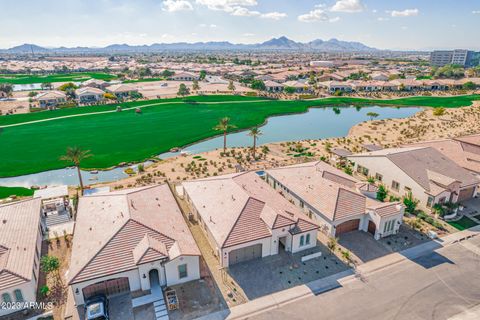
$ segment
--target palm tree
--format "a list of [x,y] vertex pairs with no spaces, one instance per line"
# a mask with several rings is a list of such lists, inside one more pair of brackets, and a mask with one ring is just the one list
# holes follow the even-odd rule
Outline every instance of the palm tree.
[[230,124],[230,119],[229,117],[225,117],[221,119],[220,118],[219,122],[213,129],[217,131],[222,131],[224,136],[224,140],[223,153],[227,152],[226,151],[226,147],[227,131],[230,129],[236,128],[236,126]]
[[256,145],[256,144],[258,137],[259,136],[263,134],[259,128],[257,127],[251,128],[248,134],[249,136],[253,137],[253,146],[252,150],[253,158],[255,161]]
[[89,150],[82,150],[81,148],[74,146],[76,147],[68,147],[66,151],[65,155],[61,156],[60,160],[68,161],[74,164],[77,170],[78,175],[80,184],[81,191],[81,195],[83,195],[83,188],[84,190],[83,182],[80,169],[80,164],[82,160],[91,156],[93,156],[91,155]]

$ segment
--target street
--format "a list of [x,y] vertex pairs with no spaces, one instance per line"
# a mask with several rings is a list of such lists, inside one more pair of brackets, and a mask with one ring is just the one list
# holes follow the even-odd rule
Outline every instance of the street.
[[295,301],[250,317],[249,319],[261,320],[280,319],[323,319],[334,320],[351,319],[360,320],[364,319],[375,320],[420,320],[432,319],[437,320],[448,319],[471,308],[480,303],[480,236],[472,239],[443,248],[412,261],[406,260],[363,277],[362,280],[355,279],[342,283],[342,287],[322,294]]

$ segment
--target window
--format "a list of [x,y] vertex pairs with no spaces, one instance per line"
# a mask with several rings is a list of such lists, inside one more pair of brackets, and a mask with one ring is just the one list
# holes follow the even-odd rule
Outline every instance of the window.
[[12,302],[11,298],[9,293],[3,293],[2,296],[3,302],[8,303]]
[[383,180],[383,175],[382,175],[378,173],[376,173],[375,177],[377,181],[378,181],[382,182]]
[[309,245],[310,243],[310,234],[307,234],[306,237],[306,244]]
[[364,175],[364,176],[368,176],[369,172],[369,169],[366,168],[360,165],[358,165],[357,170],[357,172]]
[[427,202],[427,207],[432,207],[434,199],[434,197],[430,196],[429,195]]
[[178,266],[179,277],[180,279],[185,278],[188,276],[187,269],[187,265],[185,264],[183,264]]
[[407,195],[412,192],[412,189],[406,186],[404,188],[406,196]]
[[22,302],[24,301],[22,293],[20,289],[18,289],[14,290],[14,292],[15,298],[17,302]]
[[300,201],[300,207],[303,208],[304,208],[304,202],[302,201]]
[[438,203],[440,204],[444,204],[446,200],[446,197],[443,197],[439,199]]
[[384,226],[384,233],[387,233],[393,231],[395,225],[395,221],[397,220],[390,220],[386,222]]
[[393,180],[392,183],[392,189],[398,191],[400,187],[400,184],[397,182]]
[[300,246],[304,246],[304,239],[305,241],[304,236],[303,234],[300,238]]

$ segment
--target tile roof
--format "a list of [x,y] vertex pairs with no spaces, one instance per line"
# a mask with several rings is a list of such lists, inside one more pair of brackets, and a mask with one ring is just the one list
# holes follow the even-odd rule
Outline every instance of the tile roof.
[[69,283],[76,283],[129,270],[136,269],[137,265],[156,258],[160,259],[167,257],[171,260],[181,255],[200,255],[199,250],[188,228],[168,185],[161,185],[113,192],[106,194],[96,194],[80,198],[79,202],[69,275]]
[[2,205],[0,205],[0,291],[2,290],[31,280],[34,267],[34,261],[40,222],[41,210],[41,198],[35,198]]
[[254,172],[248,172],[237,174],[231,174],[217,177],[184,182],[183,187],[198,211],[203,221],[208,227],[216,242],[223,248],[271,236],[272,229],[293,226],[304,220],[303,230],[313,230],[318,228],[317,224],[312,221],[297,208],[273,189]]
[[281,168],[270,169],[266,171],[269,175],[279,182],[331,221],[344,219],[366,213],[366,209],[367,197],[360,193],[356,187],[362,187],[363,183],[335,168],[321,161],[290,166]]

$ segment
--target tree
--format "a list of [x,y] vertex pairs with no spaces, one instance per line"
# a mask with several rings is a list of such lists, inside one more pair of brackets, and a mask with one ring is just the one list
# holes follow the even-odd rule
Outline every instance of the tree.
[[48,82],[43,83],[41,85],[41,89],[46,90],[51,90],[53,87],[52,83]]
[[181,83],[178,90],[177,95],[181,96],[185,96],[190,94],[190,90],[189,89],[185,84]]
[[81,191],[82,196],[83,194],[83,190],[84,188],[80,168],[81,161],[84,159],[92,156],[89,150],[83,150],[78,147],[74,146],[76,147],[68,147],[66,151],[66,154],[59,158],[61,159],[59,160],[68,161],[74,164],[77,170],[77,172],[79,179]]
[[476,84],[471,81],[469,81],[465,83],[464,82],[463,86],[462,86],[464,90],[475,90],[476,88]]
[[230,124],[230,118],[226,117],[220,119],[219,122],[213,129],[217,131],[222,131],[224,136],[224,141],[223,151],[225,154],[226,150],[227,132],[229,129],[237,128],[235,126]]
[[248,134],[249,136],[253,137],[253,141],[252,154],[254,161],[255,159],[256,148],[256,144],[258,137],[258,136],[262,135],[262,134],[261,130],[257,127],[251,128]]
[[414,198],[411,191],[410,193],[409,191],[408,195],[403,198],[403,203],[405,206],[405,211],[410,214],[412,214],[414,213],[419,202],[419,201]]
[[10,84],[0,84],[0,92],[3,92],[8,97],[12,95],[13,90],[13,86]]
[[328,240],[327,245],[328,248],[332,254],[334,253],[337,247],[338,243],[338,238],[332,237],[331,236]]
[[50,290],[50,289],[47,285],[44,285],[40,288],[40,292],[43,297],[45,297],[49,294]]
[[251,88],[257,90],[262,90],[262,91],[266,89],[265,83],[261,80],[253,80],[251,83]]
[[433,114],[433,115],[437,116],[441,116],[445,114],[446,110],[445,108],[441,107],[434,109]]
[[114,94],[110,93],[106,92],[108,93],[106,93],[103,95],[105,99],[113,100],[117,100],[117,98]]
[[374,120],[373,119],[378,117],[379,115],[378,113],[374,112],[369,112],[366,114],[369,118],[370,116],[370,120]]
[[47,256],[42,256],[40,263],[41,270],[47,275],[54,273],[55,274],[57,279],[61,280],[59,272],[60,267],[60,263],[58,258],[54,256],[46,255]]
[[284,86],[284,92],[289,95],[294,94],[296,92],[296,88],[290,86],[286,86],[285,88]]
[[207,74],[206,70],[201,70],[199,76],[199,80],[204,80]]
[[232,91],[232,92],[236,90],[236,88],[232,80],[230,80],[228,86],[228,90]]
[[384,202],[384,201],[387,196],[388,192],[386,188],[382,183],[380,186],[379,184],[378,190],[376,195],[376,199],[382,202]]
[[195,91],[199,90],[200,88],[198,81],[199,80],[193,80],[192,90],[193,89]]
[[171,71],[167,69],[165,70],[160,74],[164,77],[167,78],[168,78],[174,75],[176,73],[172,71]]
[[78,88],[74,83],[70,82],[68,83],[66,83],[60,86],[58,89],[65,92],[74,90]]

